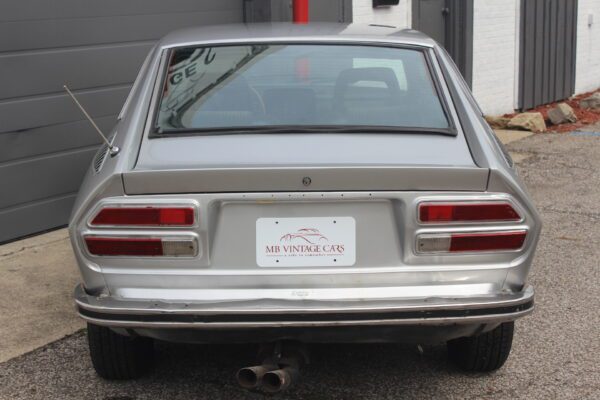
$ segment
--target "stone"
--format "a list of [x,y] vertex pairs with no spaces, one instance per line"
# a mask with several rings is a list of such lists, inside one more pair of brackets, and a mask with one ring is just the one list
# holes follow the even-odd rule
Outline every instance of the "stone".
[[519,130],[503,130],[495,129],[494,131],[496,136],[502,144],[506,145],[510,143],[518,141],[533,135],[534,133],[529,131]]
[[543,117],[541,113],[537,112],[527,112],[518,114],[511,119],[508,124],[508,128],[526,130],[538,133],[546,131],[546,125]]
[[486,114],[485,119],[492,128],[497,129],[506,129],[510,120],[511,119],[507,117],[497,116],[491,116],[487,115]]
[[557,125],[565,123],[572,123],[577,122],[577,117],[573,109],[566,103],[561,103],[548,111],[548,117],[553,125]]
[[597,92],[592,95],[580,101],[580,106],[583,108],[590,109],[588,108],[596,109],[600,109],[600,92]]

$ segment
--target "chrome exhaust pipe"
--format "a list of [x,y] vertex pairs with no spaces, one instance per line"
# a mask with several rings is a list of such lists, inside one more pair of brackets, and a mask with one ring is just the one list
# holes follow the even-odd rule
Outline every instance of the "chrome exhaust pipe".
[[236,377],[240,386],[246,389],[262,389],[264,392],[272,394],[282,391],[290,387],[299,377],[299,372],[300,368],[309,362],[307,351],[301,343],[279,341],[274,343],[263,344],[259,351],[258,358],[263,362],[259,365],[251,367],[242,368],[237,372]]
[[262,381],[262,388],[265,392],[270,393],[276,393],[285,390],[290,387],[293,383],[298,377],[299,373],[298,369],[288,366],[283,368],[270,371],[264,374]]
[[246,389],[254,389],[259,388],[262,384],[264,375],[269,372],[277,369],[279,367],[275,365],[265,365],[241,368],[236,375],[237,381],[240,386]]

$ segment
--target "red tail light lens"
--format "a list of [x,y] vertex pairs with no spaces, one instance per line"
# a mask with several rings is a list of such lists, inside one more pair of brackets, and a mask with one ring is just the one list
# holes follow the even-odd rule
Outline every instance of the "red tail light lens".
[[458,233],[436,234],[424,234],[419,236],[417,242],[418,251],[421,253],[447,253],[470,252],[503,251],[509,251],[518,250],[522,248],[527,235],[527,230],[520,230],[518,231],[505,231],[478,233]]
[[145,238],[141,239],[125,238],[88,237],[87,237],[85,239],[89,252],[94,255],[103,256],[118,256],[122,255],[133,256],[162,256],[163,254],[161,239]]
[[139,237],[135,238],[131,237],[108,237],[86,236],[85,240],[89,253],[96,256],[192,256],[196,255],[196,242],[191,238],[147,238]]
[[195,221],[194,212],[194,208],[190,207],[104,207],[93,219],[90,225],[97,226],[193,226]]
[[442,223],[465,222],[483,222],[520,221],[521,217],[509,202],[483,202],[477,203],[473,202],[451,203],[445,203],[429,202],[419,204],[419,221],[422,223]]
[[526,237],[526,231],[516,231],[512,232],[503,232],[485,233],[469,234],[463,233],[451,235],[450,252],[492,251],[518,250],[522,247]]

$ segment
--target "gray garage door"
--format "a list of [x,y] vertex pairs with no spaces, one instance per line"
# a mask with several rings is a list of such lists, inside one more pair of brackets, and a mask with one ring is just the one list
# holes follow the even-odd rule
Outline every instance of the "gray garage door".
[[99,139],[61,90],[62,84],[67,82],[103,129],[109,131],[145,55],[157,38],[172,30],[186,26],[214,23],[239,22],[243,21],[243,0],[127,0],[28,0],[28,1],[0,1],[0,243],[66,224],[72,204],[82,178],[99,143]]

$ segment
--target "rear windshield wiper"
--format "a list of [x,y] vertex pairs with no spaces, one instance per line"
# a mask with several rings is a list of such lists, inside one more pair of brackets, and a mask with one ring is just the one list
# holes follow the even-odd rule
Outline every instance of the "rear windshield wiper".
[[434,134],[452,136],[456,136],[456,130],[452,128],[435,128],[413,127],[379,126],[333,125],[308,125],[304,126],[300,125],[279,125],[277,126],[254,126],[232,127],[194,128],[157,129],[152,136],[189,135],[225,135],[254,133],[261,134],[296,133],[382,133],[427,134]]

